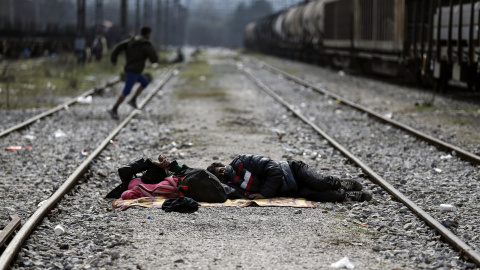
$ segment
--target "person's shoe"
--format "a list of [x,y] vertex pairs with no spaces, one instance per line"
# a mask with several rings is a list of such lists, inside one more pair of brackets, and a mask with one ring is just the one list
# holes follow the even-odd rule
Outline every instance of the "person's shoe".
[[131,100],[126,103],[128,104],[135,109],[138,109],[138,107],[135,100]]
[[372,195],[369,193],[365,191],[348,191],[344,193],[346,193],[346,197],[345,198],[346,200],[363,202],[364,201],[369,201],[372,199]]
[[340,179],[341,187],[343,189],[346,191],[361,191],[363,187],[361,183],[355,180],[351,179]]
[[107,111],[113,119],[117,120],[119,119],[117,111],[113,109],[111,109],[107,110]]

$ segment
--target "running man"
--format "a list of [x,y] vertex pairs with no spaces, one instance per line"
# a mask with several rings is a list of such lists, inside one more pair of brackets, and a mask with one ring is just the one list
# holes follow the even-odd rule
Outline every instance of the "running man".
[[142,73],[145,67],[145,62],[148,58],[151,63],[158,63],[158,56],[150,40],[149,41],[152,31],[151,27],[141,27],[141,36],[136,36],[121,42],[117,44],[111,56],[111,61],[113,65],[116,65],[118,56],[120,52],[125,51],[126,57],[126,63],[124,69],[126,76],[125,85],[123,90],[112,109],[108,110],[108,111],[112,118],[118,119],[118,108],[128,94],[129,95],[135,83],[139,82],[140,84],[135,93],[128,103],[133,108],[137,109],[136,99],[147,85],[149,84],[147,77]]

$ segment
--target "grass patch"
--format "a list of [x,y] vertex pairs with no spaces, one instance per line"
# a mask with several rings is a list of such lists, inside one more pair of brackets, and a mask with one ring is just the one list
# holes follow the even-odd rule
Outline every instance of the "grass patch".
[[469,125],[473,123],[471,120],[466,119],[462,119],[454,118],[449,121],[453,124],[460,125]]
[[[73,97],[99,84],[103,81],[110,79],[112,76],[122,74],[125,61],[125,57],[121,55],[116,66],[111,65],[109,55],[105,55],[101,61],[95,61],[84,63],[78,63],[75,55],[71,54],[60,55],[56,58],[42,58],[26,59],[11,61],[5,61],[0,64],[0,109],[22,109],[31,108],[52,107],[62,102],[62,97]],[[172,65],[165,62],[159,62],[159,68],[164,68]],[[156,74],[158,70],[150,70],[148,64],[145,72]],[[164,59],[165,52],[159,52],[160,58]]]
[[285,66],[281,67],[282,70],[290,74],[297,75],[301,75],[301,73],[299,69],[291,67],[286,67]]
[[227,93],[225,89],[220,87],[210,86],[210,79],[215,77],[211,66],[207,62],[203,60],[198,61],[190,62],[186,68],[180,73],[180,76],[183,80],[181,84],[181,89],[176,90],[174,93],[178,99],[194,98],[205,98],[226,97]]
[[479,111],[480,110],[476,107],[465,107],[460,110],[464,111],[471,112]]
[[[288,66],[291,61],[287,59],[279,59],[283,65],[281,66],[275,65],[277,68],[285,72],[295,75],[302,75],[301,71],[297,68],[292,67]],[[255,58],[266,63],[272,65],[268,62],[271,62],[271,56],[264,54],[256,53],[258,52],[244,51],[243,54],[250,57]]]
[[270,57],[265,54],[263,54],[253,51],[248,50],[244,50],[240,52],[240,53],[250,57],[256,58],[256,59],[264,61],[264,60],[268,60],[269,58]]
[[359,225],[358,226],[356,229],[358,232],[366,235],[375,236],[378,234],[365,228]]
[[438,108],[430,103],[420,103],[417,105],[415,105],[414,110],[420,111],[421,110],[429,110],[436,109]]
[[11,61],[3,63],[0,69],[0,88],[0,108],[5,109],[20,109],[36,107],[49,107],[61,103],[59,97],[75,96],[109,78],[115,74],[119,74],[123,65],[119,63],[116,67],[112,66],[109,62],[109,57],[104,57],[101,61],[82,64],[78,63],[74,55],[61,55],[54,59],[50,58],[42,58]]
[[[185,70],[184,70],[180,73],[180,77],[187,80],[187,84],[195,82],[203,82],[205,83],[209,78],[213,77],[212,71],[212,67],[205,61],[193,61],[195,62],[190,62]],[[202,80],[202,76],[204,77]]]
[[199,88],[195,89],[180,89],[175,91],[175,95],[180,99],[195,98],[207,98],[220,97],[224,97],[227,95],[225,89],[219,88],[208,88],[204,89]]
[[237,108],[227,107],[222,108],[223,111],[227,112],[236,113],[234,114],[243,113],[248,113],[252,112],[250,110],[246,110]]

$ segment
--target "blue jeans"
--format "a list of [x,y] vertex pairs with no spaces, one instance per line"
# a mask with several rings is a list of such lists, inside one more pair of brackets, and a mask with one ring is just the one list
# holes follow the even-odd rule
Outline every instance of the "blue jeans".
[[123,95],[125,96],[129,95],[133,87],[133,86],[136,82],[140,82],[141,85],[144,89],[149,83],[149,82],[145,75],[131,72],[125,72],[126,74],[126,78],[124,88],[122,92]]

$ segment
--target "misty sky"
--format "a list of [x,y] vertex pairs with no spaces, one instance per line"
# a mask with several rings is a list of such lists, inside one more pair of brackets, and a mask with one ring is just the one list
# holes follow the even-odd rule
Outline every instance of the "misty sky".
[[[193,10],[195,8],[203,3],[214,3],[211,5],[212,9],[221,11],[225,10],[227,11],[231,11],[235,9],[239,3],[244,3],[248,5],[255,0],[181,0],[180,2]],[[300,2],[303,2],[303,0],[266,0],[271,3],[275,11],[288,7]]]
[[[237,18],[233,21],[239,3],[245,7],[252,6],[252,3],[262,0],[179,0],[180,5],[186,8],[186,18],[175,15],[175,0],[169,0],[169,10],[174,13],[165,14],[167,0],[140,0],[140,13],[139,24],[144,25],[151,25],[155,33],[163,32],[161,37],[157,34],[156,39],[176,43],[191,42],[197,44],[204,44],[233,45],[226,41],[234,39],[236,45],[240,45],[246,20],[252,20],[250,13],[246,13],[244,20]],[[53,33],[61,33],[65,34],[75,32],[77,20],[76,0],[0,0],[0,33],[28,33],[34,35],[43,31],[58,31]],[[103,0],[103,11],[99,20],[104,22],[103,25],[116,26],[120,25],[120,0]],[[85,25],[88,31],[94,28],[97,22],[96,0],[86,0],[87,7]],[[138,29],[135,14],[137,0],[127,0],[128,9],[127,23],[128,33],[135,33]],[[287,8],[305,0],[263,0],[270,3],[272,12]],[[175,42],[164,36],[166,31],[169,36],[177,35]],[[259,15],[263,16],[261,11],[256,10]],[[195,34],[200,34],[196,40]]]

